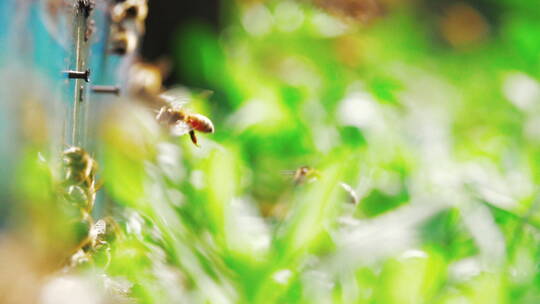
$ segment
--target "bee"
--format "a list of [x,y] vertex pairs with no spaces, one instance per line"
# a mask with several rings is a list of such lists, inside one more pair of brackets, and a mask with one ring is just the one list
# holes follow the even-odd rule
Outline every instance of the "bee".
[[114,54],[120,55],[124,55],[129,54],[134,52],[137,46],[138,42],[138,38],[136,33],[127,29],[127,28],[121,25],[117,24],[111,24],[111,31],[110,46],[111,44],[110,52]]
[[[174,89],[156,96],[160,103],[165,104],[165,105],[161,107],[156,116],[156,120],[160,123],[170,128],[171,135],[180,136],[189,133],[191,141],[198,147],[198,140],[195,131],[203,133],[214,133],[214,127],[212,121],[204,115],[190,112],[183,107],[189,100],[186,92],[182,89]],[[209,91],[205,91],[199,96],[203,98],[208,96],[210,92]]]
[[[320,172],[315,169],[308,166],[303,166],[293,171],[286,171],[283,173],[289,174],[293,173],[293,181],[296,186],[304,184],[308,182],[312,182],[320,177]],[[340,181],[340,187],[346,192],[350,199],[350,203],[357,205],[359,201],[358,195],[355,191],[349,184]]]
[[78,12],[82,13],[82,15],[86,18],[88,18],[90,16],[91,12],[95,7],[95,1],[93,0],[78,0],[75,5]]
[[189,132],[190,138],[194,145],[199,146],[197,137],[195,131],[206,133],[214,133],[214,127],[212,121],[205,116],[197,113],[192,113],[179,106],[162,106],[155,118],[161,123],[170,127],[173,135],[181,136]]
[[83,149],[79,147],[70,147],[63,152],[64,176],[64,183],[68,200],[77,204],[78,205],[82,205],[87,214],[91,212],[95,198],[95,194],[97,190],[96,180],[97,162]]
[[295,185],[299,185],[303,184],[307,182],[311,182],[315,180],[319,177],[320,177],[320,173],[315,169],[311,167],[307,166],[302,166],[297,169],[292,171],[284,171],[281,173],[288,175],[292,175],[293,177],[293,182]]
[[[129,68],[128,79],[128,89],[131,94],[139,97],[146,98],[159,95],[162,90],[163,72],[159,65],[141,62],[136,62]],[[166,105],[162,103],[160,106]]]
[[[91,219],[84,219],[75,223],[76,225],[82,225],[85,232],[85,234],[73,250],[68,262],[68,266],[73,267],[88,262],[92,260],[92,254],[109,245],[106,239],[106,235],[114,233],[109,226],[111,222],[112,218],[104,218],[106,219],[101,219],[94,223]],[[107,256],[108,252],[106,252]]]
[[148,8],[146,0],[126,0],[124,1],[120,1],[116,3],[111,7],[110,12],[110,18],[113,23],[121,24],[127,21],[134,21],[138,33],[144,33],[144,23],[148,13]]

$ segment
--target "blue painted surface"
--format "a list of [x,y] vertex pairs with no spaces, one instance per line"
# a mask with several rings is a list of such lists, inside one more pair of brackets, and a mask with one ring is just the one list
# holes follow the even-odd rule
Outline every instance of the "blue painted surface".
[[6,63],[7,58],[9,35],[11,28],[11,22],[12,22],[11,18],[12,14],[10,14],[14,9],[15,0],[2,0],[0,3],[0,67]]

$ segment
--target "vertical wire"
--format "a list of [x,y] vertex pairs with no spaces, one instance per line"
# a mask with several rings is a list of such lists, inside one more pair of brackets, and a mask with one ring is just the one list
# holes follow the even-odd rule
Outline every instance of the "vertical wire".
[[[75,79],[74,82],[73,107],[71,133],[71,145],[82,147],[86,146],[87,128],[88,102],[86,91],[87,93],[87,83],[82,79]],[[77,7],[74,18],[74,45],[75,49],[74,56],[74,70],[79,71],[85,71],[88,67],[88,63],[87,63],[89,44],[85,38],[87,29],[87,16]]]

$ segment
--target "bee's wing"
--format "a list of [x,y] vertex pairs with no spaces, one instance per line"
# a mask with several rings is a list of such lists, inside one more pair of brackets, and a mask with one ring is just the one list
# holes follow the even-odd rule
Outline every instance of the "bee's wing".
[[174,136],[181,136],[186,134],[193,129],[190,126],[183,122],[180,122],[170,128],[170,133]]
[[96,237],[102,234],[105,234],[106,230],[106,222],[102,219],[101,219],[95,223],[92,227],[90,233],[93,237]]
[[215,93],[211,90],[203,89],[205,90],[202,90],[196,94],[198,98],[203,99],[208,99]]
[[296,171],[297,170],[281,170],[280,174],[281,173],[283,175],[287,176],[291,176],[295,175]]
[[171,108],[175,109],[180,108],[187,104],[190,101],[189,98],[185,97],[181,97],[173,96],[168,94],[162,93],[164,94],[160,94],[160,96]]
[[179,108],[186,104],[191,100],[190,93],[186,89],[176,88],[164,92],[159,95],[162,99],[168,103],[172,108]]

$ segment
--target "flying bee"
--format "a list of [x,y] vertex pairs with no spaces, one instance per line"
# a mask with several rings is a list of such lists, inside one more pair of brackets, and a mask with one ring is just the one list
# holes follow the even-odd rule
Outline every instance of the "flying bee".
[[171,127],[171,133],[174,135],[180,136],[186,133],[189,133],[191,141],[198,147],[198,140],[195,131],[206,133],[214,133],[214,126],[210,119],[203,115],[196,113],[191,113],[181,108],[165,106],[159,110],[156,118],[159,122]]
[[111,24],[110,52],[114,54],[120,55],[124,55],[129,54],[134,52],[137,46],[138,42],[138,37],[136,33],[119,24]]
[[92,209],[95,198],[95,194],[97,190],[96,181],[97,163],[85,150],[79,147],[70,147],[63,152],[64,174],[64,183],[67,188],[67,199],[79,205],[83,205],[84,209],[88,214]]
[[289,191],[285,191],[279,198],[277,202],[264,204],[261,206],[263,215],[273,218],[278,219],[284,219],[290,211],[291,206],[290,201],[292,201],[292,196],[294,189],[298,188],[302,186],[307,183],[311,183],[316,181],[320,176],[320,172],[317,170],[309,166],[302,166],[294,170],[287,170],[281,171],[281,174],[288,176],[292,179],[293,188],[289,189]]
[[138,33],[144,33],[144,23],[146,18],[148,14],[148,8],[146,0],[126,0],[115,3],[110,10],[110,16],[113,23],[121,24],[127,21],[134,21]]
[[318,178],[319,176],[319,172],[315,169],[308,166],[302,166],[295,171],[293,178],[295,184],[300,184],[306,182],[312,181]]
[[204,115],[190,112],[183,108],[183,104],[187,103],[187,101],[181,101],[176,97],[175,97],[165,93],[158,96],[168,105],[161,107],[156,116],[157,121],[169,127],[172,135],[180,136],[189,133],[191,141],[198,147],[198,140],[195,131],[203,133],[214,133],[214,127],[212,121]]
[[303,184],[307,182],[311,182],[317,179],[320,175],[320,173],[315,169],[308,166],[302,166],[295,170],[291,171],[284,171],[281,173],[288,175],[292,175],[293,177],[293,181],[295,185],[299,185]]
[[[316,180],[320,177],[320,172],[317,170],[308,166],[303,166],[293,171],[285,171],[282,173],[289,174],[293,174],[293,181],[296,186],[301,185],[308,182],[312,182]],[[359,201],[359,197],[353,188],[348,184],[340,181],[340,187],[346,192],[350,199],[350,203],[357,205]]]

